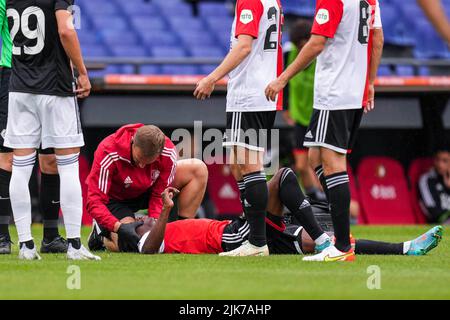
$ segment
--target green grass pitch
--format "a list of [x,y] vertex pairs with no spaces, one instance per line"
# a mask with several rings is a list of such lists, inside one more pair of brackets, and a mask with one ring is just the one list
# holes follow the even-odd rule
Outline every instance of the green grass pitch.
[[[43,260],[28,262],[19,261],[17,257],[17,245],[12,256],[0,256],[0,300],[9,299],[342,299],[429,299],[450,299],[450,241],[448,237],[449,227],[444,230],[444,238],[438,247],[427,256],[420,257],[398,256],[358,256],[354,263],[310,263],[302,262],[299,256],[280,256],[241,258],[226,258],[215,256],[164,255],[146,256],[135,254],[121,254],[101,253],[102,262],[71,262],[66,260],[64,255],[43,255]],[[404,226],[402,227],[354,227],[352,231],[355,237],[389,241],[402,241],[414,238],[429,228],[422,226]],[[369,290],[367,286],[368,276],[368,267],[373,265],[379,266],[381,274],[381,289]],[[81,289],[67,289],[68,269],[72,264],[79,267]],[[33,227],[33,233],[38,243],[41,239],[42,227],[38,225]],[[85,240],[90,230],[84,228],[83,235]],[[11,232],[15,236],[16,232],[13,228]]]

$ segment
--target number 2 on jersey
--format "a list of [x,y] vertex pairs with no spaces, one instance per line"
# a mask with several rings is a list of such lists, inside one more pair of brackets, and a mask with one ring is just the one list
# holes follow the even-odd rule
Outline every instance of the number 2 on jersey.
[[[265,41],[264,46],[264,50],[275,50],[277,49],[278,39],[278,33],[277,35],[278,27],[278,12],[275,6],[268,9],[268,19],[275,22],[274,24],[270,25],[266,33]],[[276,33],[277,39],[273,41],[272,37],[274,33]]]
[[[32,46],[23,46],[23,48],[13,45],[13,55],[22,55],[22,48],[24,54],[31,55],[36,55],[40,53],[44,49],[45,43],[45,16],[43,11],[39,8],[35,6],[31,6],[24,10],[21,17],[18,11],[14,9],[7,9],[7,16],[13,18],[13,24],[10,32],[13,43],[20,29],[23,35],[23,36],[31,40],[37,40],[36,45]],[[36,17],[37,25],[35,30],[31,30],[29,25],[29,21],[32,16]]]

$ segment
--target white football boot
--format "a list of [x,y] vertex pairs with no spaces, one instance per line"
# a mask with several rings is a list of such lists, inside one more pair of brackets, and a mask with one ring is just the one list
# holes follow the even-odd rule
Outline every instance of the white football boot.
[[355,254],[353,248],[351,249],[347,252],[342,252],[339,250],[333,245],[326,248],[321,252],[315,255],[309,256],[303,258],[303,261],[326,262],[349,261],[354,261],[355,259]]
[[35,245],[32,249],[28,249],[26,245],[24,244],[22,244],[22,245],[19,252],[19,259],[22,260],[41,260],[41,258],[39,255]]
[[219,256],[237,257],[240,256],[268,256],[269,254],[269,250],[267,245],[263,246],[264,247],[259,247],[252,245],[249,241],[245,241],[241,246],[234,250],[227,252],[220,253]]
[[82,245],[81,246],[79,250],[75,249],[69,242],[67,253],[67,259],[72,260],[100,260],[102,259],[98,256],[94,255],[90,252]]

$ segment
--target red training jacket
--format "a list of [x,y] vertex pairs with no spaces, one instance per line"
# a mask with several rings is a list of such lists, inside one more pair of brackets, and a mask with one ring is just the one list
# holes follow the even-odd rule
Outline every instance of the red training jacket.
[[118,219],[113,216],[106,206],[110,199],[121,201],[137,198],[151,189],[151,195],[148,207],[149,216],[158,218],[162,208],[161,194],[173,181],[176,169],[177,155],[174,145],[170,139],[166,137],[165,147],[161,156],[153,163],[143,168],[133,165],[131,159],[131,142],[136,132],[144,124],[130,124],[121,128],[115,133],[105,138],[99,145],[95,153],[91,171],[86,181],[88,186],[87,211],[97,223],[111,231]]

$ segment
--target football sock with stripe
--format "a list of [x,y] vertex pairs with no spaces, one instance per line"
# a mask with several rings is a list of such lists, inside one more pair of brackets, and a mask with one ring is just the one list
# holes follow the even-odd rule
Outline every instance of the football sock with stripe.
[[328,198],[330,205],[331,213],[334,229],[336,240],[335,247],[342,252],[346,252],[351,249],[350,238],[350,200],[349,177],[346,171],[333,174],[325,177],[328,191]]
[[68,240],[80,238],[80,234],[82,214],[82,197],[81,186],[79,178],[79,165],[78,161],[79,153],[75,154],[61,156],[56,155],[58,170],[60,178],[60,204],[63,215],[67,238]]
[[245,202],[244,206],[247,220],[250,226],[249,242],[256,246],[261,247],[267,244],[266,237],[266,224],[265,220],[266,214],[266,209],[268,201],[268,192],[266,176],[264,172],[254,172],[244,176],[245,188]]
[[39,206],[42,217],[43,215],[44,234],[44,238],[47,243],[52,241],[59,236],[58,227],[58,222],[60,206],[60,179],[58,174],[49,174],[41,173],[41,181],[39,198]]
[[10,199],[9,188],[11,177],[11,172],[1,169],[0,170],[0,236],[9,236],[9,222],[12,215],[12,212]]
[[326,182],[322,165],[319,166],[315,168],[315,172],[318,178],[321,185],[326,196],[327,200],[329,200],[328,191],[327,185]]
[[[405,246],[406,243],[389,243],[376,241],[366,240],[356,240],[355,245],[355,254],[376,255],[401,255],[405,254],[409,250],[409,246]],[[405,247],[408,247],[406,251],[405,252]]]
[[[318,240],[321,236],[325,234],[317,222],[312,211],[311,205],[305,197],[300,187],[295,173],[290,168],[284,168],[279,183],[279,196],[281,201],[298,220],[314,241]],[[319,245],[323,243],[329,237],[325,237],[325,239],[321,238]]]
[[36,159],[36,151],[33,154],[25,156],[13,156],[13,169],[11,178],[9,191],[10,191],[11,204],[14,218],[19,240],[22,243],[30,241],[33,239],[31,232],[31,225],[32,221],[31,210],[31,200],[29,188],[29,182]]

